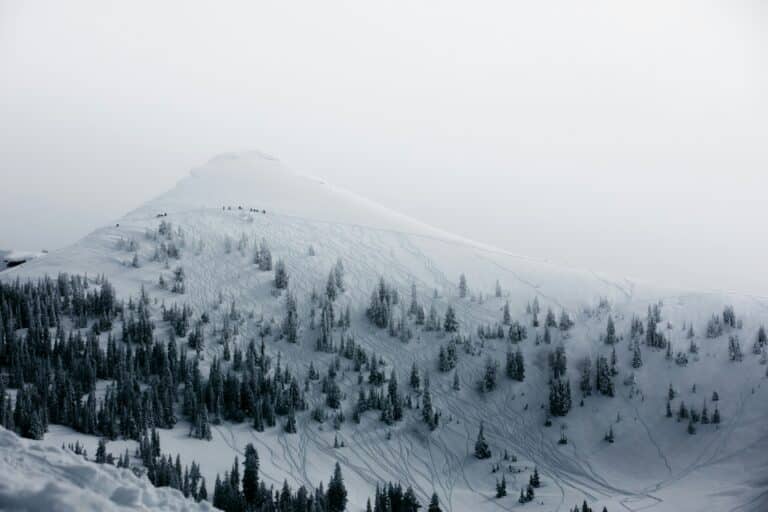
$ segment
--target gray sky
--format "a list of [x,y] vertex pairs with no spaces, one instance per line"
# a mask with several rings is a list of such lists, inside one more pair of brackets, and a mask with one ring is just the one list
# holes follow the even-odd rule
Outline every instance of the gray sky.
[[0,245],[4,248],[62,247],[170,187],[192,167],[223,151],[257,149],[275,155],[293,169],[317,175],[437,226],[526,255],[645,280],[699,288],[723,288],[768,295],[768,238],[766,234],[768,175],[768,15],[763,1],[550,1],[546,2],[352,1],[145,2],[0,0]]

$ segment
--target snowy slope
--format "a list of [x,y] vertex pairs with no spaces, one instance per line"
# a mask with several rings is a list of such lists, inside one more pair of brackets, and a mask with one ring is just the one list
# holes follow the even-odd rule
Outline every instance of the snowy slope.
[[199,504],[185,499],[181,493],[167,488],[161,489],[155,488],[148,480],[137,478],[131,471],[86,461],[80,456],[68,451],[19,438],[15,434],[0,427],[0,510],[7,512],[82,512],[86,511],[103,512],[122,512],[131,510],[198,511],[215,510],[206,502]]
[[[132,212],[114,226],[100,229],[80,242],[20,271],[18,275],[37,275],[66,268],[80,272],[102,272],[124,274],[114,265],[123,263],[114,253],[114,244],[121,237],[133,237],[140,241],[146,228],[156,226],[155,215],[168,212],[170,221],[189,229],[193,236],[206,242],[223,241],[227,234],[236,241],[242,234],[266,238],[290,264],[293,256],[302,255],[310,245],[325,245],[322,263],[338,256],[364,260],[369,264],[358,273],[361,277],[376,278],[380,272],[409,285],[412,279],[420,280],[425,287],[447,290],[456,286],[459,272],[465,272],[475,288],[489,291],[497,279],[527,301],[535,295],[575,308],[595,301],[599,296],[623,301],[641,292],[636,284],[626,280],[612,281],[593,273],[565,268],[515,255],[441,231],[397,213],[317,179],[297,174],[283,167],[278,160],[258,152],[218,155],[203,166],[194,170],[173,189]],[[249,208],[266,209],[266,215],[247,213]],[[136,284],[136,273],[131,273],[123,284]],[[224,205],[233,207],[233,211],[221,211]],[[237,206],[244,206],[245,212],[237,211]],[[361,289],[366,298],[370,289]]]
[[[567,510],[583,499],[610,510],[766,510],[768,506],[768,443],[765,368],[749,350],[759,324],[768,322],[768,301],[762,298],[664,289],[521,257],[437,230],[322,182],[285,169],[276,159],[259,153],[217,156],[164,194],[72,246],[1,274],[2,280],[69,272],[107,275],[122,296],[135,295],[143,285],[158,301],[189,303],[197,312],[226,310],[231,300],[251,316],[241,327],[239,343],[256,337],[261,320],[281,319],[285,302],[273,296],[272,273],[259,272],[252,263],[253,244],[266,238],[276,258],[284,258],[303,321],[301,345],[271,342],[267,349],[303,374],[312,360],[323,372],[334,356],[313,351],[316,334],[307,325],[309,295],[314,288],[322,293],[331,266],[341,257],[346,270],[346,292],[339,298],[340,308],[349,303],[353,318],[352,330],[360,343],[382,355],[404,384],[413,361],[430,375],[434,400],[443,413],[443,426],[430,434],[418,420],[418,412],[403,423],[388,428],[371,412],[359,425],[345,424],[338,435],[345,440],[346,448],[333,449],[334,431],[328,423],[319,426],[305,414],[299,417],[299,435],[287,435],[278,428],[259,434],[247,424],[215,426],[212,442],[190,440],[187,424],[161,433],[163,450],[203,461],[206,479],[211,483],[251,441],[258,448],[266,481],[315,485],[328,479],[334,460],[340,460],[350,492],[351,510],[361,509],[377,482],[392,480],[412,485],[423,502],[437,491],[445,510]],[[565,340],[556,332],[554,343],[564,343],[568,354],[570,378],[577,385],[576,361],[608,351],[598,338],[605,329],[608,311],[594,309],[601,298],[608,300],[619,334],[627,333],[632,315],[644,316],[648,305],[662,299],[665,333],[678,351],[689,346],[682,325],[693,323],[701,352],[682,368],[652,350],[643,351],[644,366],[635,372],[634,387],[621,384],[632,371],[627,341],[616,346],[620,371],[615,398],[591,396],[548,429],[543,427],[547,397],[547,353],[553,346],[533,344],[533,333],[523,345],[527,365],[526,382],[517,383],[503,377],[497,391],[482,395],[474,389],[487,355],[503,363],[508,344],[500,340],[477,342],[475,354],[460,357],[461,392],[451,390],[452,375],[435,371],[437,351],[447,338],[419,331],[407,345],[370,326],[362,314],[379,275],[396,285],[404,297],[415,282],[421,301],[442,311],[450,304],[455,307],[466,331],[473,335],[477,325],[498,322],[504,302],[509,300],[515,320],[525,321],[525,305],[535,298],[556,312],[568,311],[578,324]],[[187,278],[187,293],[181,297],[157,288],[158,277],[171,271],[151,258],[156,246],[144,233],[157,228],[160,215],[185,233],[181,259]],[[700,429],[694,437],[685,433],[685,424],[664,417],[667,387],[672,383],[688,404],[697,406],[715,390],[719,392],[723,424]],[[504,449],[520,458],[507,478],[511,490],[508,498],[496,501],[490,463],[471,456],[479,421],[483,420],[496,462]],[[707,318],[732,303],[745,325],[739,332],[746,356],[742,364],[728,361],[727,338],[705,339],[702,335]],[[515,496],[537,465],[545,483],[536,496],[541,505],[518,506]],[[120,239],[138,243],[139,269],[129,264],[133,254],[120,249]],[[44,443],[54,444],[80,436],[57,427]],[[458,276],[466,273],[473,298],[458,299]],[[349,370],[341,379],[353,403],[356,375]],[[608,445],[602,436],[612,424],[618,442]],[[562,428],[568,433],[569,445],[556,445]],[[496,279],[502,284],[504,298],[493,297]],[[222,348],[208,345],[207,361]],[[322,397],[314,392],[309,399],[320,404]],[[85,442],[93,454],[97,439]],[[236,248],[241,237],[246,241],[243,252]]]

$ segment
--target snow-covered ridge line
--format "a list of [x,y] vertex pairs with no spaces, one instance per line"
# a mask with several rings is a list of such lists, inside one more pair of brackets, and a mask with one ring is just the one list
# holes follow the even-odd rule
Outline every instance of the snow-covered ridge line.
[[209,511],[216,510],[207,502],[198,503],[185,499],[180,492],[169,488],[155,488],[146,478],[140,479],[127,469],[118,469],[110,465],[90,462],[70,451],[22,439],[0,426],[0,510],[11,512],[31,512],[48,511],[52,512],[117,511],[135,510],[142,511],[156,510],[171,511]]

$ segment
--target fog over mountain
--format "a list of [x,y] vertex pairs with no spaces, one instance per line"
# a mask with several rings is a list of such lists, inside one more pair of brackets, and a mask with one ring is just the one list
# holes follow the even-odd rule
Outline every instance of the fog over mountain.
[[761,270],[767,242],[760,234],[768,176],[766,170],[766,7],[760,1],[555,2],[537,6],[516,2],[490,2],[471,8],[462,2],[364,4],[357,2],[233,2],[222,5],[159,6],[146,2],[22,2],[0,1],[0,170],[5,185],[0,190],[0,216],[25,220],[6,224],[0,232],[0,247],[30,250],[63,247],[171,185],[212,154],[258,148],[276,155],[290,168],[322,178],[436,226],[520,253],[574,266],[701,289],[730,289],[766,295],[768,279]]

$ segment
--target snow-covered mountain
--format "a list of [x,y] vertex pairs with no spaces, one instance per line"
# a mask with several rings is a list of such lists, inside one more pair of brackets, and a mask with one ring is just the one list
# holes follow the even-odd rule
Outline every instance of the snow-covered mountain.
[[[162,450],[198,461],[208,482],[231,467],[233,458],[252,442],[260,454],[262,478],[268,483],[315,486],[329,478],[334,462],[340,461],[349,494],[349,510],[363,510],[377,483],[392,481],[412,486],[424,507],[435,492],[444,510],[568,510],[585,500],[596,510],[768,510],[768,413],[765,356],[751,350],[761,324],[768,323],[768,299],[670,289],[533,260],[438,230],[319,180],[286,170],[276,159],[258,152],[218,156],[180,181],[175,188],[69,247],[0,274],[4,281],[65,273],[107,276],[121,298],[137,297],[143,287],[151,297],[157,337],[167,340],[168,323],[160,321],[160,305],[188,304],[196,315],[212,315],[201,364],[204,369],[225,350],[216,337],[232,310],[238,311],[232,345],[244,348],[250,339],[265,339],[267,352],[303,379],[311,363],[324,376],[337,357],[314,349],[319,330],[313,322],[331,270],[340,259],[344,268],[344,289],[335,300],[337,314],[350,307],[350,327],[333,331],[336,340],[345,333],[386,361],[386,375],[394,369],[403,393],[412,397],[414,406],[394,425],[381,422],[377,410],[364,413],[359,424],[349,420],[361,385],[350,361],[342,359],[338,377],[346,419],[336,431],[331,422],[317,423],[308,411],[297,415],[298,433],[286,433],[279,426],[257,433],[250,422],[214,424],[212,441],[190,439],[187,421],[161,433]],[[442,315],[453,307],[463,335],[455,371],[439,372],[438,357],[453,335],[429,331],[409,317],[403,319],[412,336],[406,341],[372,325],[364,313],[381,277],[399,293],[405,312],[415,285],[417,303]],[[286,310],[285,291],[274,290],[274,273],[260,271],[253,255],[263,240],[287,269],[290,290],[298,304],[299,344],[288,343],[277,334]],[[550,353],[563,346],[574,403],[566,416],[549,418]],[[616,355],[613,398],[594,391],[583,397],[579,387],[585,359],[610,358]],[[421,421],[421,392],[407,388],[412,365],[429,378],[433,404],[441,412],[439,425],[433,432]],[[701,411],[705,402],[723,418],[720,424],[695,424],[695,434],[688,433],[689,420],[665,416],[670,386],[674,389],[673,413],[682,402]],[[645,325],[650,305],[659,312],[653,324],[670,344],[670,354],[630,339],[633,318]],[[527,339],[514,344],[507,339],[508,324],[501,339],[477,334],[479,326],[496,330],[508,302],[512,320],[527,328]],[[94,454],[98,439],[53,424],[41,445],[57,446],[78,439]],[[503,375],[507,351],[519,347],[525,360],[525,379],[521,383]],[[518,504],[517,496],[536,466],[543,480],[532,503]],[[733,305],[738,322],[706,337],[707,323]],[[480,392],[477,384],[485,376],[488,357],[501,365],[496,389]],[[171,282],[175,267],[183,267],[185,294],[174,293],[158,285],[160,276]],[[485,461],[474,457],[475,442],[481,421],[493,455]],[[544,326],[548,309],[575,322],[571,329]],[[306,392],[310,410],[326,401],[321,389],[313,383]],[[733,361],[728,338],[738,338],[744,358]],[[496,499],[496,482],[504,475],[510,496]],[[609,318],[615,325],[617,344],[604,343]],[[117,440],[108,444],[118,454],[135,442]],[[171,225],[169,238],[158,237],[159,223]],[[47,450],[25,440],[24,453]],[[539,326],[527,308],[540,303]],[[34,468],[34,475],[49,471],[53,481],[60,471]],[[460,276],[465,274],[468,291],[462,298]],[[10,449],[22,445],[4,433]],[[616,441],[604,439],[610,430]]]

